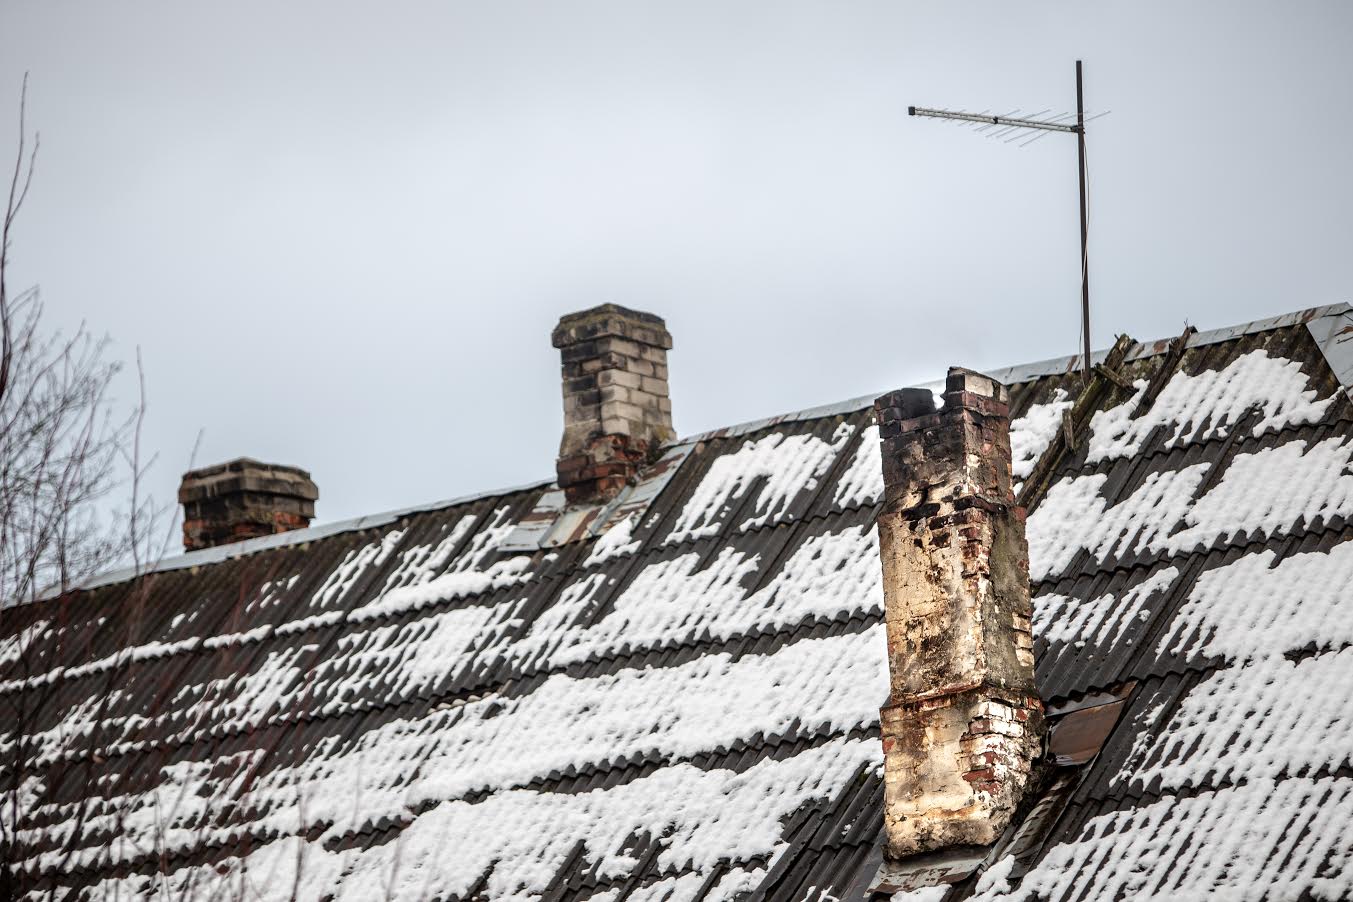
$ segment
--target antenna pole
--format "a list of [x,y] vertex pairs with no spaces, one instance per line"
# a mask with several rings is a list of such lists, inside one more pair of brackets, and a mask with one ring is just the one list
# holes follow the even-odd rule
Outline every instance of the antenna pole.
[[1088,262],[1088,240],[1086,186],[1086,160],[1085,125],[1082,78],[1082,62],[1078,59],[1075,65],[1076,78],[1078,158],[1079,180],[1080,230],[1082,285],[1083,368],[1087,385],[1091,376],[1091,352]]
[[[993,115],[988,112],[980,113],[908,106],[908,115],[957,121],[978,125],[977,131],[986,132],[988,137],[999,137],[1007,143],[1021,139],[1017,137],[1006,137],[1024,129],[1040,131],[1040,135],[1022,142],[1023,147],[1049,132],[1073,133],[1077,136],[1078,154],[1080,232],[1082,347],[1083,374],[1087,384],[1092,376],[1089,292],[1087,183],[1087,159],[1085,134],[1086,120],[1083,94],[1082,61],[1077,60],[1075,65],[1076,81],[1076,109],[1074,125],[1067,122],[1070,114],[1060,114],[1047,119],[1016,115],[1018,109],[1006,115]],[[1034,116],[1042,117],[1045,111]]]

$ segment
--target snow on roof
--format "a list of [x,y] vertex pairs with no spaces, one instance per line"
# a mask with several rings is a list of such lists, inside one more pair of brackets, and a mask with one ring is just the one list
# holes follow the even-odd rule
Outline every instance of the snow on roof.
[[[658,498],[595,540],[525,551],[507,541],[547,487],[532,486],[181,560],[139,582],[101,582],[86,592],[9,610],[0,629],[0,693],[15,715],[0,722],[3,810],[21,813],[13,840],[32,899],[53,888],[93,899],[168,893],[185,898],[675,900],[860,898],[878,866],[881,792],[877,716],[888,689],[874,520],[882,491],[876,428],[865,400],[699,436]],[[1040,688],[1054,715],[1094,693],[1131,687],[1121,719],[1031,857],[1007,856],[964,884],[915,898],[1346,897],[1353,782],[1349,778],[1353,635],[1340,612],[1353,569],[1350,410],[1330,348],[1349,314],[1342,306],[1197,337],[1156,398],[1143,392],[1165,357],[1136,348],[1123,369],[1132,383],[1096,412],[1089,439],[1062,461],[1029,523]],[[1011,387],[1016,475],[1027,475],[1056,434],[1078,385],[1065,366],[1033,365]]]

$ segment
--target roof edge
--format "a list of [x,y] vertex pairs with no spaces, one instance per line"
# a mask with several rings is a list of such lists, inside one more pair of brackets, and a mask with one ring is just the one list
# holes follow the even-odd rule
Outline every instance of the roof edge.
[[[553,479],[534,482],[493,490],[362,516],[198,550],[162,559],[150,568],[139,571],[134,567],[127,567],[96,574],[68,591],[87,591],[153,573],[165,572],[205,565],[268,550],[311,542],[337,534],[387,525],[408,516],[545,487],[553,484]],[[34,599],[5,607],[19,607],[58,597],[62,592],[50,591]]]

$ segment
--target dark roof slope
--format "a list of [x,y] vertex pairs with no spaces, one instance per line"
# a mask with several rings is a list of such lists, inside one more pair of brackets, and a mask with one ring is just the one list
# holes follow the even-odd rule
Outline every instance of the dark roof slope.
[[[880,486],[877,436],[866,401],[690,438],[674,446],[633,499],[596,519],[556,515],[547,485],[184,556],[148,574],[5,612],[0,645],[5,811],[19,811],[23,886],[94,899],[148,895],[158,886],[191,898],[669,900],[859,898],[878,867],[881,789],[876,713],[887,687],[874,523]],[[1353,319],[1342,305],[1226,332],[1196,336],[1155,398],[1143,395],[1166,359],[1164,344],[1135,346],[1086,436],[1061,461],[1029,522],[1040,688],[1057,717],[1116,692],[1128,698],[1102,751],[1090,764],[1065,768],[1019,842],[951,894],[989,898],[1345,898],[1352,808],[1349,617],[1339,617],[1353,567],[1353,480],[1341,333]],[[1012,385],[1016,474],[1026,477],[1057,432],[1078,381],[1061,361],[995,374]],[[553,545],[564,532],[601,537]]]

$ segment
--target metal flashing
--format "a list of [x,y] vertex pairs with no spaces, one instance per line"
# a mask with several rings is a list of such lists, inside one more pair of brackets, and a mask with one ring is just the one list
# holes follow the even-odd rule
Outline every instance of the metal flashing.
[[1353,308],[1346,303],[1323,309],[1327,312],[1306,322],[1307,327],[1330,368],[1342,386],[1346,389],[1353,387]]
[[635,514],[641,519],[654,499],[661,493],[694,447],[691,443],[667,446],[661,458],[641,471],[639,481],[627,487],[613,500],[604,504],[568,505],[563,490],[554,488],[542,495],[531,512],[521,521],[500,547],[505,551],[532,551],[542,548],[551,548],[600,536],[621,521]]
[[974,873],[988,857],[988,848],[980,846],[963,846],[944,849],[914,856],[901,860],[884,859],[868,891],[869,893],[889,894],[902,893],[959,882]]

